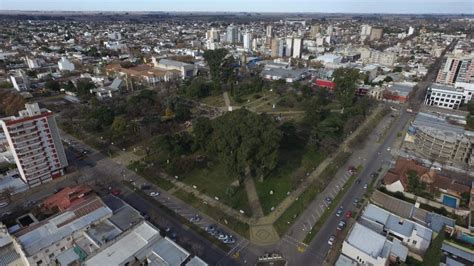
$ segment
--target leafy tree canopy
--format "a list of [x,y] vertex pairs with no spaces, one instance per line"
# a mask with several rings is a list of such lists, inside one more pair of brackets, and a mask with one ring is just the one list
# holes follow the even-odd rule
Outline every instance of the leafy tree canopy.
[[207,135],[210,139],[207,149],[209,153],[216,156],[225,166],[229,174],[236,175],[243,177],[248,175],[257,176],[263,176],[267,174],[276,167],[278,160],[278,151],[282,135],[275,122],[268,115],[259,115],[251,112],[245,109],[240,109],[236,111],[230,112],[212,121],[212,131],[209,127],[207,120],[198,121],[196,128],[195,135],[202,139]]
[[360,73],[357,69],[347,68],[339,68],[334,71],[333,76],[334,81],[336,85],[335,90],[335,94],[337,99],[343,107],[347,107],[351,106],[354,100],[357,86],[357,82],[360,77]]

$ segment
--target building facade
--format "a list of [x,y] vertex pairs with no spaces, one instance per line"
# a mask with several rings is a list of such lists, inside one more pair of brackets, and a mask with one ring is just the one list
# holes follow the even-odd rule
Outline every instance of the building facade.
[[445,58],[441,68],[440,69],[437,76],[436,82],[450,85],[454,85],[457,82],[470,83],[474,82],[474,72],[473,55],[465,57],[449,56]]
[[301,58],[302,54],[303,46],[303,39],[301,38],[294,38],[293,41],[293,50],[292,57],[295,58]]
[[447,109],[458,109],[463,104],[467,104],[471,101],[474,90],[468,87],[464,88],[460,87],[458,88],[450,86],[438,84],[432,84],[428,89],[424,100],[425,105],[434,106]]
[[40,109],[37,103],[32,104],[26,104],[26,110],[20,111],[19,116],[0,119],[1,124],[21,177],[28,186],[33,187],[64,175],[64,170],[68,164],[54,115],[51,111],[44,109]]

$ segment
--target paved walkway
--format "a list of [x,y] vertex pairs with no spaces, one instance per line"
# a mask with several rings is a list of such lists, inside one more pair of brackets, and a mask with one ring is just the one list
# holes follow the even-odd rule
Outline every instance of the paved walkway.
[[260,200],[255,186],[254,179],[251,177],[247,177],[244,181],[244,183],[249,204],[252,210],[252,217],[263,217],[264,215],[263,210],[261,206]]

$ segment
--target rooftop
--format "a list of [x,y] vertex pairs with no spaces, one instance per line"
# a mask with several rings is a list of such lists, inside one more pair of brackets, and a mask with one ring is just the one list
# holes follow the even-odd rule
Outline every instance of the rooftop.
[[355,223],[346,241],[350,244],[355,247],[374,258],[381,257],[384,246],[386,241],[385,237],[381,235],[358,223]]
[[75,232],[79,231],[94,223],[111,215],[112,211],[108,207],[104,205],[100,198],[93,196],[81,204],[76,206],[48,219],[19,231],[15,235],[23,248],[26,254],[34,254],[41,250],[66,237],[71,235]]

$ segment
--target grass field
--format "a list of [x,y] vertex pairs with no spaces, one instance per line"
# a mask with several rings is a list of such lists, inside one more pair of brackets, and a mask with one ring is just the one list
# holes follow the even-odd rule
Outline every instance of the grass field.
[[[325,155],[319,152],[312,150],[307,150],[303,147],[298,147],[295,149],[282,151],[279,166],[267,177],[261,182],[256,182],[256,187],[264,213],[267,214],[271,212],[271,208],[277,206],[283,199],[287,197],[287,193],[295,189],[298,184],[313,170],[324,160]],[[272,189],[273,191],[273,195],[269,194]]]
[[243,210],[247,216],[251,216],[251,209],[250,209],[245,189],[243,185],[232,189],[230,185],[238,179],[227,174],[222,164],[216,163],[212,167],[196,169],[180,177],[181,181],[191,186],[196,186],[197,190],[213,198],[217,196],[221,202],[237,210]]

